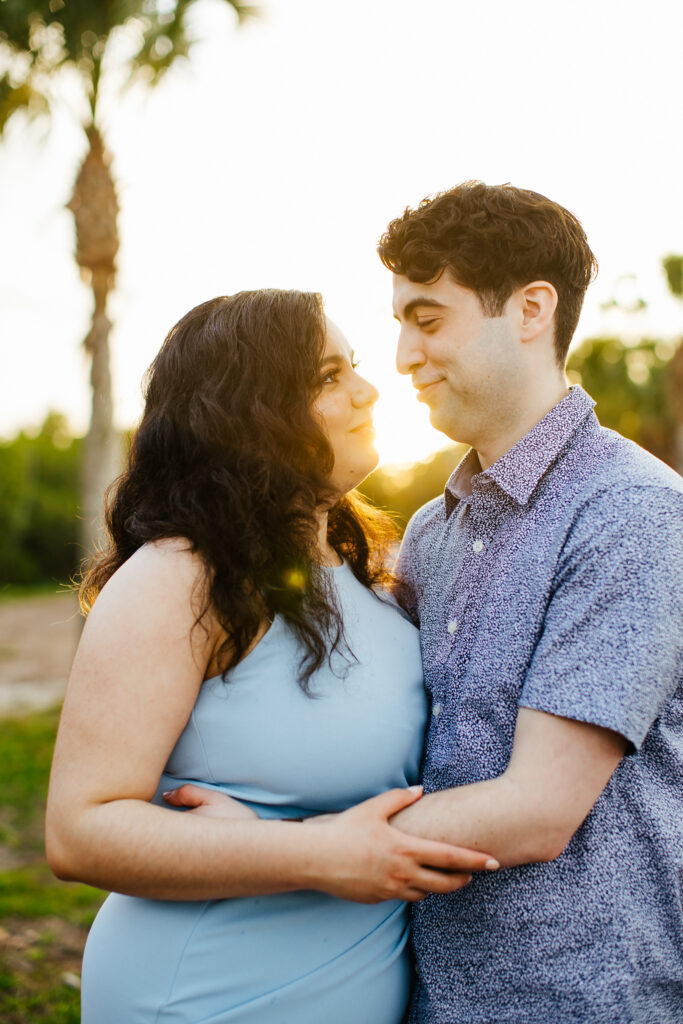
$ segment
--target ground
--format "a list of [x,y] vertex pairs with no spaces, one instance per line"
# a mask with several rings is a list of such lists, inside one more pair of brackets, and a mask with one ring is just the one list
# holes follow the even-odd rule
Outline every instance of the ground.
[[33,595],[17,599],[5,599],[0,602],[0,715],[53,706],[61,700],[69,670],[83,621],[79,613],[76,595],[72,592]]
[[61,700],[81,625],[75,596],[70,593],[42,594],[13,599],[4,595],[0,601],[0,759],[0,778],[3,794],[0,811],[0,1020],[5,1024],[77,1024],[79,1017],[80,962],[87,929],[104,895],[96,889],[55,880],[46,864],[43,849],[43,815],[50,761]]

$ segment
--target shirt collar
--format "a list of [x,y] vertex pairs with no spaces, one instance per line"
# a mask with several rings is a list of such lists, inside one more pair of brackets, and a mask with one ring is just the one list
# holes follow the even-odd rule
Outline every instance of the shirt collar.
[[456,504],[460,501],[469,497],[472,492],[472,480],[482,471],[477,452],[474,448],[470,448],[453,472],[446,484],[444,495],[446,507],[446,513],[448,517]]
[[516,502],[521,505],[526,504],[538,484],[576,430],[592,412],[595,402],[579,385],[569,388],[568,394],[556,405],[518,442],[486,470],[482,472],[477,452],[472,448],[458,465],[446,484],[445,495],[447,517],[459,501],[470,496],[475,478],[479,475],[490,479]]

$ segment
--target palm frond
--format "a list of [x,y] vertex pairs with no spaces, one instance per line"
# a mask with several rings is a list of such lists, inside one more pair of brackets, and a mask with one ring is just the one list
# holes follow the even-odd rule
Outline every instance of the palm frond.
[[48,7],[47,3],[34,5],[23,0],[0,0],[0,41],[10,44],[19,51],[28,52],[30,48],[31,15],[35,8],[39,10],[41,6]]
[[237,13],[238,21],[240,24],[250,17],[257,18],[261,17],[262,13],[262,8],[257,5],[237,3],[231,0],[227,0]]
[[177,58],[187,57],[192,41],[188,34],[185,14],[189,3],[180,1],[171,17],[155,12],[146,14],[141,20],[143,27],[140,48],[131,59],[132,80],[143,78],[150,84],[156,84]]
[[[136,6],[142,6],[144,14],[135,18],[143,24],[142,40],[140,48],[131,60],[131,81],[143,79],[151,85],[156,84],[177,59],[187,57],[195,40],[188,26],[188,13],[198,0],[177,0],[174,9],[169,11],[166,5],[159,10],[155,4],[151,3]],[[227,4],[234,10],[240,24],[248,17],[258,16],[259,8],[254,5],[241,4],[236,0],[226,0]]]
[[19,110],[24,110],[31,120],[42,114],[49,112],[49,104],[46,95],[33,85],[30,77],[17,85],[13,84],[7,72],[0,77],[0,135],[2,134],[11,116]]
[[[25,108],[31,117],[48,110],[47,100],[30,80],[48,77],[65,65],[73,65],[80,71],[94,119],[104,54],[110,37],[120,30],[130,29],[134,41],[133,54],[129,56],[130,82],[143,80],[151,85],[155,85],[176,60],[187,57],[195,40],[187,13],[199,0],[176,0],[170,3],[157,0],[0,0],[0,47],[13,59],[21,59],[28,70],[19,84],[0,64],[0,107],[0,133],[15,110]],[[260,14],[259,6],[235,0],[224,0],[235,13],[239,23]]]

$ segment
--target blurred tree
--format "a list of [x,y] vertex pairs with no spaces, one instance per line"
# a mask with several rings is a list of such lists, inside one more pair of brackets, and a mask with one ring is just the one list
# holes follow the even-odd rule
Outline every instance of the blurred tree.
[[671,254],[662,260],[662,264],[671,293],[678,298],[683,298],[683,255],[675,255]]
[[49,580],[67,582],[77,567],[78,526],[77,513],[80,467],[83,440],[71,438],[65,418],[58,413],[50,412],[36,437],[21,431],[13,440],[0,444],[0,583],[31,584]]
[[[110,75],[112,82],[156,84],[178,58],[187,56],[191,44],[186,15],[198,0],[0,0],[0,134],[16,111],[24,110],[30,119],[49,112],[60,103],[57,85],[69,79],[78,83],[83,102],[77,115],[87,138],[88,149],[76,179],[73,194],[67,206],[74,213],[76,232],[76,256],[83,278],[92,286],[94,301],[92,324],[84,343],[91,361],[92,414],[85,444],[82,489],[83,544],[88,550],[97,535],[103,491],[118,470],[119,454],[114,426],[109,351],[110,322],[106,313],[107,298],[114,284],[119,237],[117,227],[118,199],[102,131],[100,101],[103,79]],[[234,0],[224,0],[236,13],[240,21],[257,9]]]
[[653,339],[641,339],[636,345],[626,346],[616,337],[587,338],[571,355],[567,367],[569,381],[581,384],[596,401],[596,411],[601,423],[632,439],[672,466],[676,465],[676,416],[674,396],[670,383],[670,366],[675,350],[675,343]]

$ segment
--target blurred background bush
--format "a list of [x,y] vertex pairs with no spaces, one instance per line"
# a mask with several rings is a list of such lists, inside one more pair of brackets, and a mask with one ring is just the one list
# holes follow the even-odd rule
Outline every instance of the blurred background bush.
[[50,412],[37,433],[20,432],[11,440],[0,445],[0,580],[4,583],[26,585],[51,581],[66,582],[78,565],[78,519],[80,466],[83,440],[71,437],[65,417],[58,413]]

